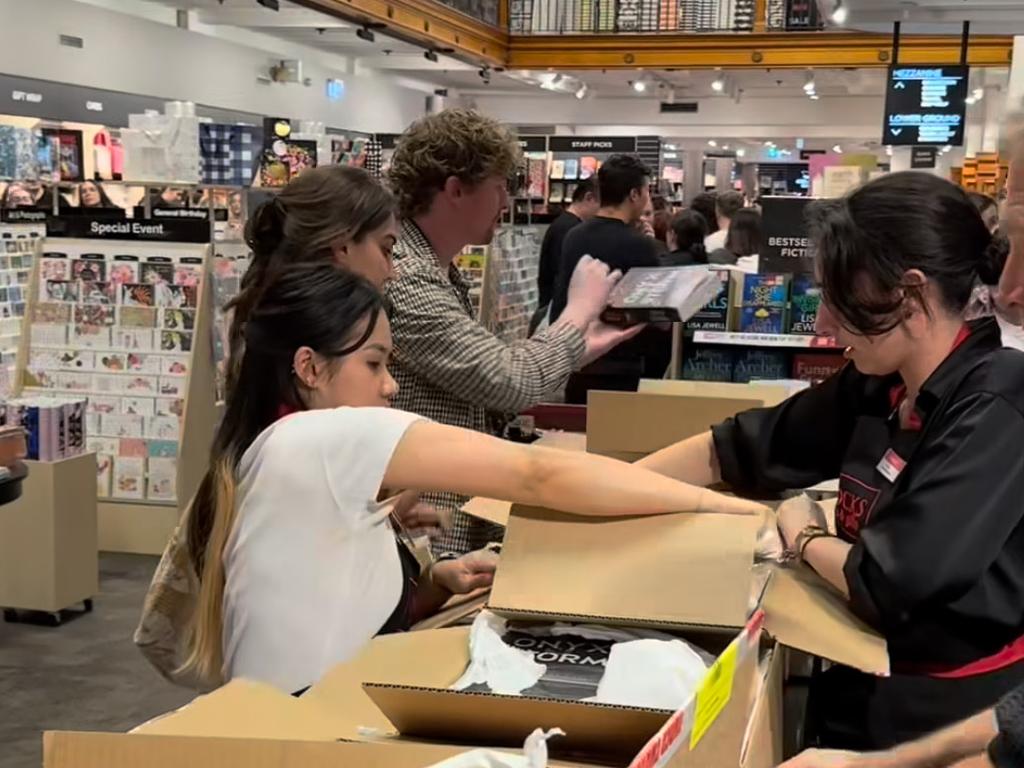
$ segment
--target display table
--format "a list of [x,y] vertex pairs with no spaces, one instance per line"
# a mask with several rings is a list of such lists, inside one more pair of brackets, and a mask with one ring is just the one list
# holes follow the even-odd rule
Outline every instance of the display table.
[[0,508],[0,604],[7,622],[18,618],[17,610],[48,613],[49,623],[59,624],[62,619],[61,611],[80,603],[91,611],[93,597],[99,589],[97,536],[96,461],[94,453],[54,462],[26,461],[27,475],[16,481],[24,486],[21,497]]

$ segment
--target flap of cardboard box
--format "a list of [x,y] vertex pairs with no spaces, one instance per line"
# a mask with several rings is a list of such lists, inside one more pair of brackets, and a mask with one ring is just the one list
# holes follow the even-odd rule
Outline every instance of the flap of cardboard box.
[[584,753],[603,756],[615,762],[629,761],[660,728],[672,713],[668,711],[650,710],[550,699],[403,686],[369,684],[364,685],[364,690],[404,737],[418,737],[455,743],[482,738],[488,743],[508,747],[520,746],[536,728],[561,727],[566,733],[554,746],[560,754]]
[[756,382],[744,383],[695,381],[676,379],[643,379],[638,384],[637,391],[641,393],[670,395],[692,397],[704,397],[751,400],[751,407],[772,406],[782,402],[794,393],[789,385]]
[[463,512],[476,518],[500,525],[507,525],[508,519],[512,506],[511,502],[504,501],[482,497],[473,497],[461,508]]
[[332,669],[300,699],[329,714],[340,738],[362,739],[368,727],[382,734],[394,733],[394,726],[362,690],[362,684],[368,681],[388,685],[407,685],[431,688],[447,687],[464,673],[469,663],[469,627],[456,627],[377,637],[365,646],[361,653],[353,659]]
[[245,680],[234,680],[216,691],[199,697],[182,708],[138,726],[132,733],[152,735],[198,736],[275,739],[280,738],[310,741],[334,741],[342,735],[333,719],[300,699],[288,695],[269,685]]
[[466,751],[465,747],[395,742],[385,744],[303,741],[298,737],[288,740],[275,740],[267,738],[237,738],[145,735],[102,733],[48,732],[44,734],[44,768],[182,768],[222,768],[226,766],[244,766],[248,768],[337,768],[341,766],[357,766],[361,768],[427,768]]
[[510,518],[490,601],[491,609],[510,616],[550,620],[585,621],[640,626],[741,628],[749,610],[754,543],[763,520],[759,517],[685,513],[681,514],[624,518],[598,518],[567,515],[543,509],[515,506]]
[[784,567],[776,568],[766,589],[763,604],[766,614],[766,629],[784,645],[873,674],[888,675],[890,668],[886,641],[881,635],[866,625],[852,613],[846,601],[805,566],[800,568]]
[[695,397],[661,394],[590,391],[588,398],[587,425],[587,451],[603,455],[628,456],[633,457],[647,455],[686,438],[705,432],[713,426],[738,413],[763,404],[763,400],[747,397]]

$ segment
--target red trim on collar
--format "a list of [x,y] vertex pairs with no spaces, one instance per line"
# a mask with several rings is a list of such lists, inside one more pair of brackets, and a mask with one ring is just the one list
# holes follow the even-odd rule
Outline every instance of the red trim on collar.
[[[893,387],[890,391],[890,408],[896,409],[906,396],[906,386],[901,384]],[[970,337],[971,333],[969,325],[965,323],[961,328],[955,338],[949,353],[950,355],[957,349]],[[911,431],[918,431],[922,429],[923,425],[920,416],[915,409],[910,415],[907,429]]]

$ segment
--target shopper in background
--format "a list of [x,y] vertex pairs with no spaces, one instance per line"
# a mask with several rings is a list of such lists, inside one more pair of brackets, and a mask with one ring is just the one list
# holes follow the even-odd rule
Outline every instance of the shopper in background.
[[694,211],[702,215],[707,223],[709,235],[718,231],[718,224],[716,210],[716,203],[717,193],[712,191],[700,193],[694,197],[690,204],[689,208]]
[[[956,765],[960,768],[1017,768],[1024,764],[1024,686],[1020,686],[1001,699],[995,707],[920,740],[887,751],[862,754],[812,749],[786,763],[782,768],[945,768]],[[999,312],[1019,325],[1024,324],[1024,134],[1011,144],[1007,197],[1000,227],[1009,237],[1007,258],[1003,261],[996,298]]]
[[706,433],[656,453],[639,464],[702,486],[724,480],[742,494],[808,487],[826,479],[840,477],[835,536],[816,526],[805,505],[787,505],[778,522],[786,548],[847,597],[854,613],[886,638],[893,675],[882,679],[836,665],[814,680],[810,700],[811,728],[821,745],[850,749],[887,748],[977,713],[1024,680],[1024,353],[1002,348],[995,319],[964,320],[974,284],[999,279],[988,274],[991,236],[962,188],[931,174],[903,172],[873,180],[842,199],[814,204],[808,209],[810,238],[823,291],[816,330],[839,341],[853,365],[776,407],[744,412]]
[[[508,201],[507,186],[520,158],[516,140],[500,123],[469,110],[452,109],[417,120],[405,131],[392,160],[389,177],[404,219],[395,253],[397,277],[386,290],[394,308],[395,376],[400,385],[397,406],[446,424],[488,433],[496,429],[488,423],[488,415],[517,413],[561,391],[573,370],[599,357],[635,332],[607,327],[596,320],[619,276],[594,259],[583,260],[572,276],[567,306],[552,309],[552,324],[529,340],[507,343],[485,329],[474,317],[467,280],[453,262],[467,244],[490,244]],[[435,546],[440,553],[464,553],[503,537],[502,528],[478,521],[459,511],[467,499],[451,493],[429,497],[437,506],[455,513],[453,526]]]
[[741,209],[735,213],[730,223],[725,240],[725,246],[709,253],[708,260],[712,264],[735,265],[749,272],[756,273],[758,269],[759,255],[763,242],[762,216],[756,209]]
[[80,184],[78,189],[79,195],[79,207],[84,208],[92,208],[115,209],[119,207],[112,202],[103,188],[98,182],[92,181],[87,181]]
[[497,556],[483,551],[436,562],[423,571],[377,500],[383,488],[398,487],[481,495],[597,516],[670,513],[681,509],[756,514],[759,505],[709,492],[615,461],[584,453],[529,447],[387,408],[398,389],[387,368],[393,345],[384,300],[374,286],[349,272],[323,263],[293,267],[268,286],[248,315],[238,380],[214,440],[209,467],[192,506],[189,535],[200,580],[200,593],[185,666],[210,683],[240,677],[267,682],[294,693],[317,681],[329,668],[352,657],[377,633],[406,630],[453,595],[491,584]]
[[967,194],[978,211],[990,232],[995,233],[998,229],[1000,216],[998,203],[991,196],[978,192],[972,191]]
[[[570,276],[576,264],[586,255],[592,256],[617,271],[625,272],[634,267],[655,267],[660,265],[659,252],[654,239],[638,232],[637,227],[645,212],[652,207],[650,196],[650,171],[640,159],[631,155],[613,155],[597,171],[601,208],[595,217],[573,229],[566,238],[563,248],[563,259],[552,304],[552,316],[556,316],[564,304]],[[644,329],[634,338],[571,377],[565,392],[568,403],[585,403],[589,389],[635,390],[641,378],[662,378],[671,358],[671,333],[655,326]]]
[[718,194],[715,199],[715,220],[718,227],[706,238],[705,247],[709,253],[713,253],[717,250],[726,246],[726,240],[733,217],[744,208],[744,199],[742,194],[736,191],[730,190]]
[[668,266],[685,266],[707,264],[709,260],[704,245],[704,240],[707,235],[707,223],[702,215],[696,211],[691,209],[676,214],[667,233],[668,245],[671,251],[663,257],[663,265]]
[[596,214],[600,206],[596,180],[592,177],[579,182],[574,191],[572,201],[549,226],[546,231],[541,246],[538,276],[538,310],[528,334],[533,335],[535,328],[548,313],[548,309],[553,295],[559,265],[561,260],[562,244],[567,233],[578,224],[591,218]]

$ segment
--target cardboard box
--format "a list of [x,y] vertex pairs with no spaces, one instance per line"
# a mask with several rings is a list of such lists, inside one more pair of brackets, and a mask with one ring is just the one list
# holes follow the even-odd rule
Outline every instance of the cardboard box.
[[[757,518],[688,514],[636,518],[592,519],[515,506],[506,533],[501,562],[489,602],[491,610],[510,619],[656,627],[682,636],[720,656],[726,671],[712,669],[706,677],[726,690],[698,694],[674,736],[694,728],[680,755],[696,749],[709,737],[698,766],[738,764],[756,663],[759,626],[745,628],[750,600],[750,572],[756,535],[762,521]],[[535,727],[562,727],[568,735],[550,744],[553,754],[627,766],[673,717],[673,712],[572,701],[453,691],[449,689],[469,664],[468,627],[376,639],[361,657],[332,671],[304,697],[334,711],[334,719],[356,738],[362,726],[378,729],[391,737],[449,742],[470,738],[488,745],[518,746]],[[665,585],[682,585],[670,599]],[[735,709],[725,706],[735,697]]]
[[[709,384],[703,395],[686,395],[591,391],[588,396],[587,429],[587,451],[628,461],[635,461],[674,443],[709,430],[712,426],[744,410],[762,406],[775,401],[775,392],[760,388],[719,389],[719,384]],[[685,382],[692,387],[702,382]]]

